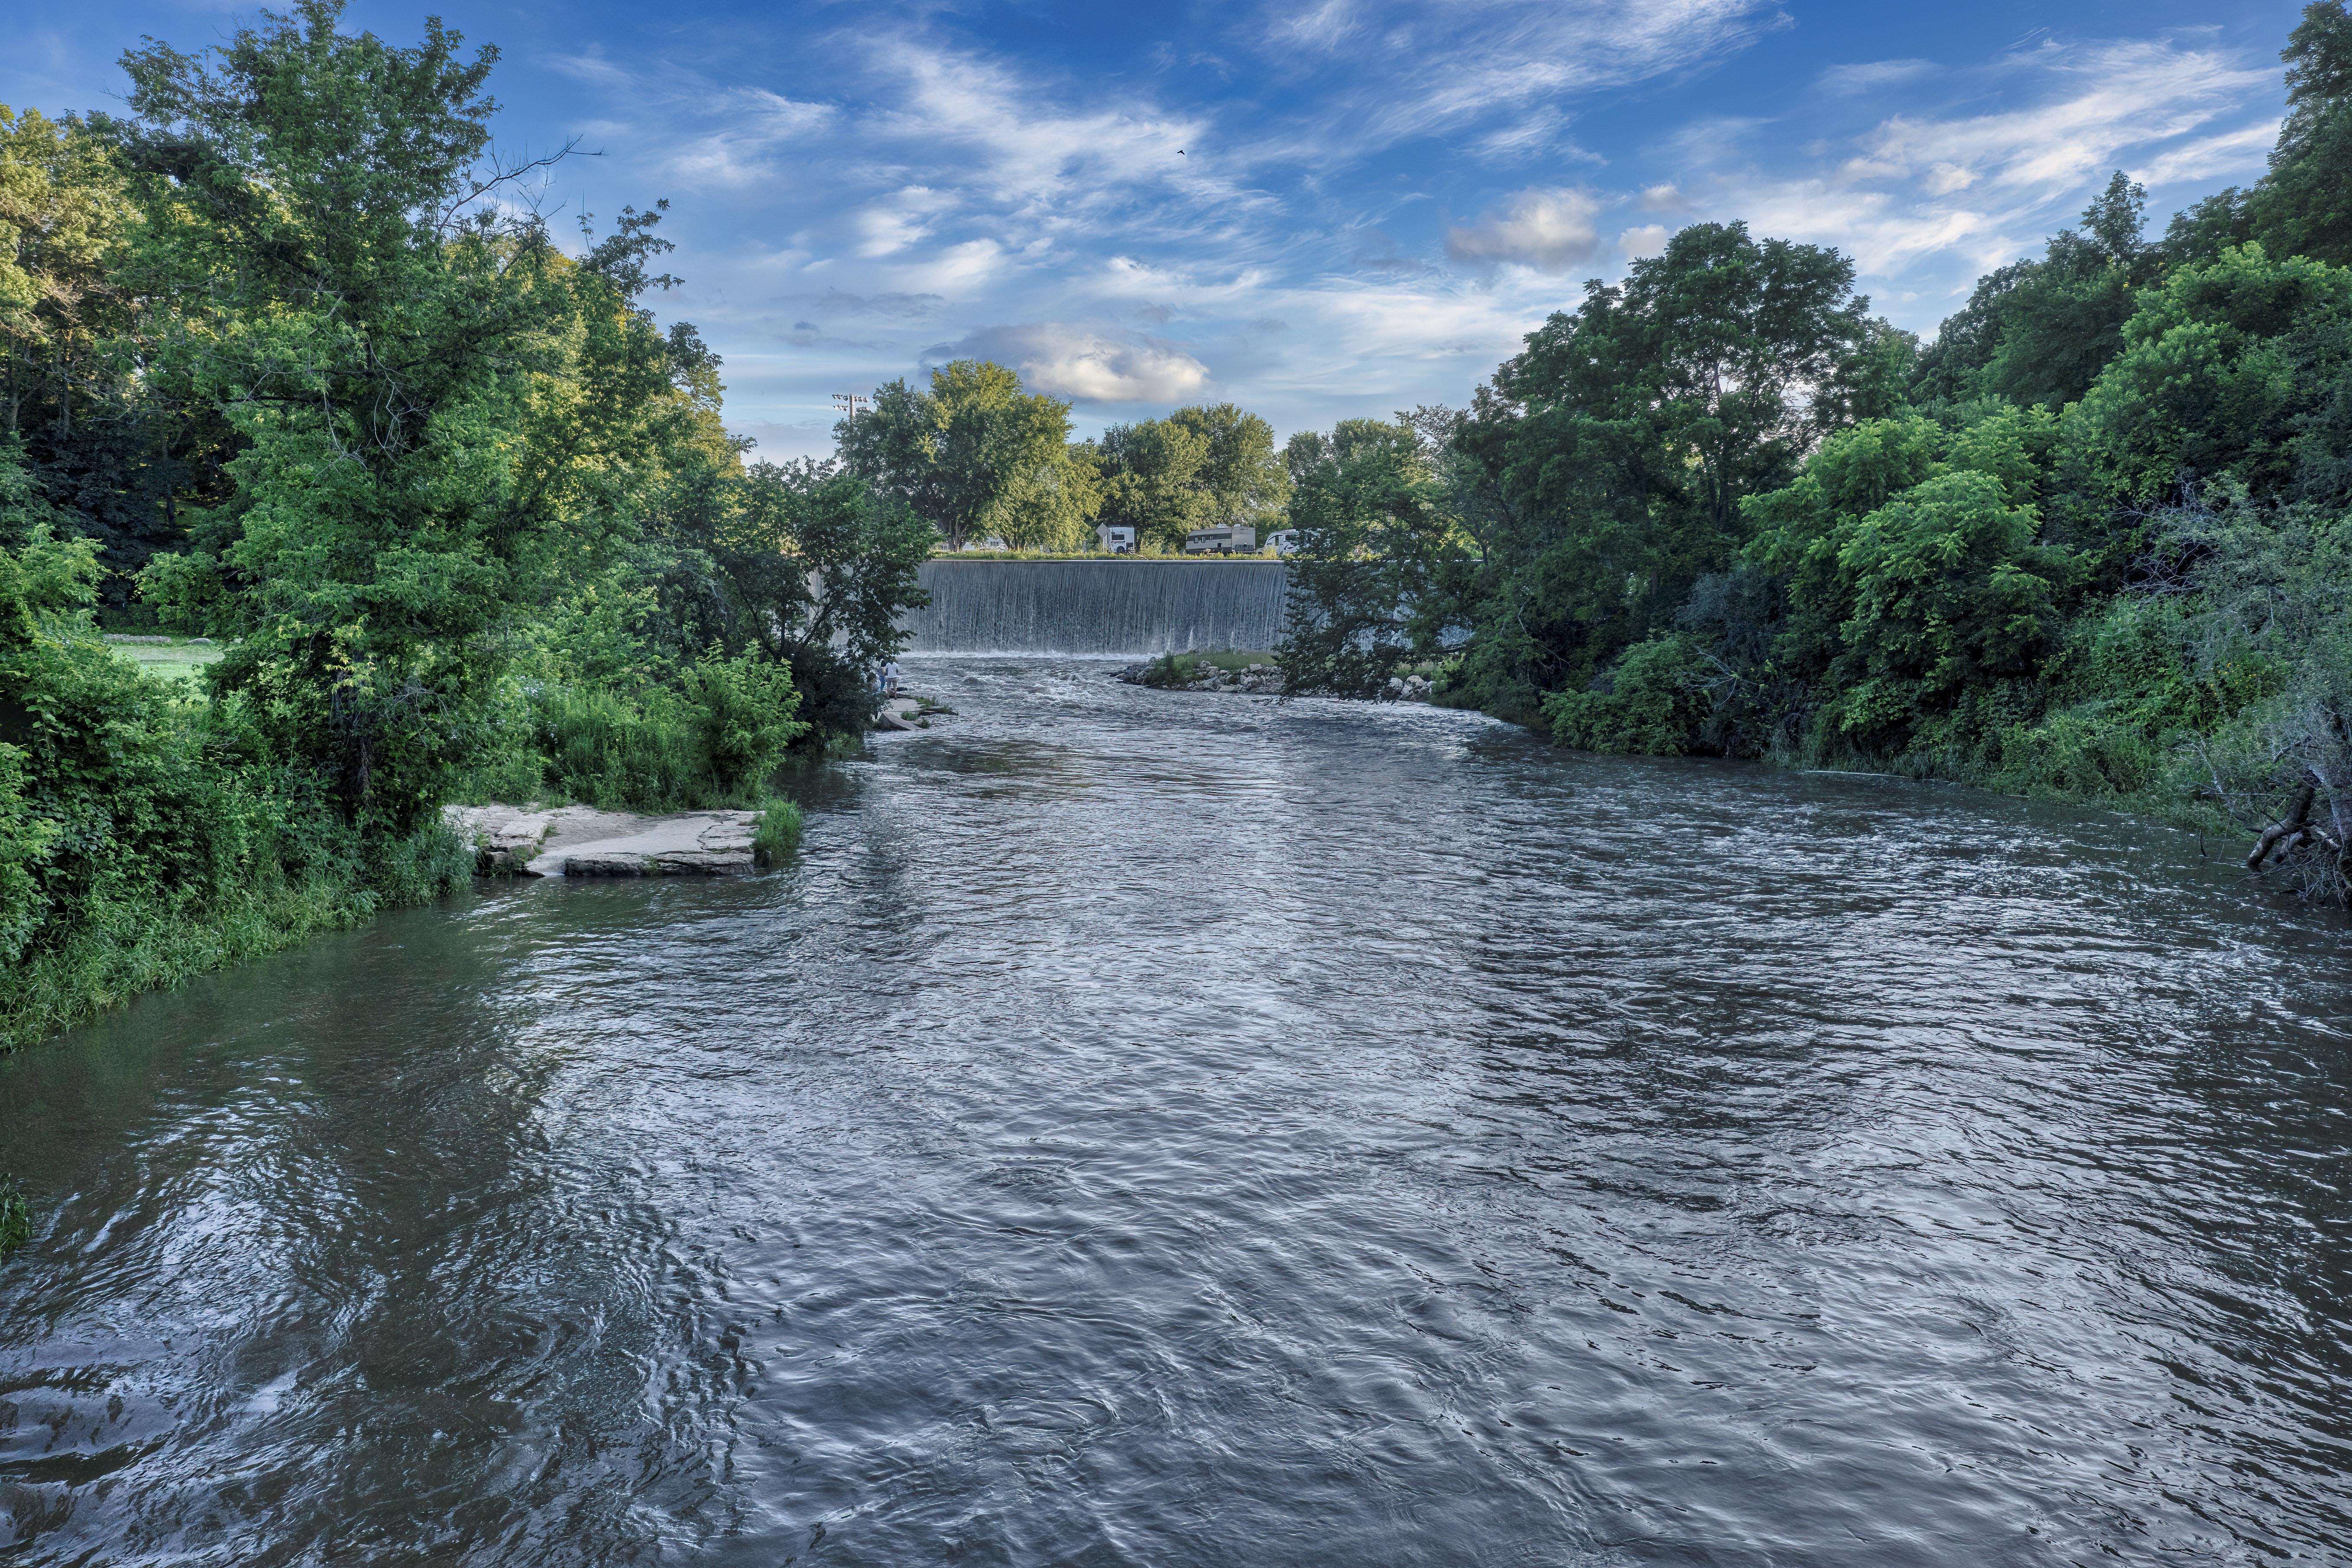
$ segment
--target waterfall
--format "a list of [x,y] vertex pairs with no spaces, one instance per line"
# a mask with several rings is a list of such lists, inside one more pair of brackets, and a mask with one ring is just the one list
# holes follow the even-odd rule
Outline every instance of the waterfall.
[[912,653],[1029,653],[1141,658],[1171,651],[1272,649],[1280,637],[1287,579],[1287,568],[1280,562],[1199,562],[1137,560],[1007,562],[934,560],[920,567],[920,580],[932,603],[906,616]]

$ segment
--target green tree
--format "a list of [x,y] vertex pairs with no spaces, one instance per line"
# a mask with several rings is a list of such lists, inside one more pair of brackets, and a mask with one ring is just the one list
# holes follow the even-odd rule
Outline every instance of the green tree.
[[1841,744],[1890,756],[1915,743],[1949,740],[1946,722],[1965,700],[1994,682],[2028,678],[2054,634],[2061,595],[2073,584],[2076,567],[2065,552],[2042,542],[2037,504],[2054,437],[2046,412],[2001,408],[1953,433],[1916,415],[1864,424],[1829,438],[1793,484],[1747,503],[1757,533],[1746,554],[1780,581],[1789,608],[1769,658],[1804,681]]
[[467,209],[488,184],[473,172],[488,141],[489,49],[465,62],[459,37],[434,22],[414,49],[338,31],[339,5],[308,0],[289,17],[271,16],[200,58],[155,42],[125,56],[134,120],[121,130],[146,200],[147,268],[169,283],[183,315],[159,353],[163,374],[222,411],[246,446],[229,464],[235,496],[197,525],[194,550],[150,564],[147,592],[181,623],[237,642],[213,674],[217,691],[244,698],[286,760],[319,773],[349,821],[404,836],[425,822],[482,739],[517,552],[530,526],[511,451],[536,379],[553,373],[568,298],[552,279],[557,256],[536,224]]
[[130,574],[180,534],[179,491],[216,491],[226,426],[159,395],[142,329],[152,322],[137,268],[138,214],[110,139],[76,116],[58,121],[0,108],[0,438],[16,440],[31,486],[59,511],[59,527],[102,541],[109,572],[100,577],[100,599],[119,614],[130,597]]
[[2302,258],[2273,261],[2258,245],[2230,248],[2210,265],[2180,268],[2161,289],[2150,290],[2123,332],[2125,349],[2064,422],[2064,441],[2075,480],[2095,507],[2142,508],[2173,499],[2180,489],[2227,477],[2263,497],[2299,493],[2336,505],[2352,499],[2345,460],[2347,405],[2352,405],[2352,271]]
[[2305,9],[2284,52],[2288,108],[2266,174],[2249,202],[2252,233],[2272,255],[2306,258],[2339,266],[2352,265],[2352,15],[2339,0],[2314,0]]
[[1959,403],[1988,395],[2056,410],[2082,397],[2103,369],[2122,349],[2122,327],[2137,309],[2137,291],[2159,280],[2168,251],[2143,241],[2145,192],[2119,171],[2083,214],[2082,225],[2053,236],[2042,258],[2012,263],[1980,279],[1967,306],[1944,322],[1936,343],[1921,355],[1911,393],[1924,402]]
[[1500,711],[1533,717],[1541,692],[1581,685],[1620,650],[1670,617],[1694,581],[1726,563],[1743,540],[1738,507],[1744,497],[1787,483],[1822,433],[1885,398],[1890,341],[1852,290],[1853,266],[1834,251],[1751,237],[1741,225],[1695,225],[1675,235],[1662,256],[1635,262],[1622,285],[1590,284],[1577,311],[1554,315],[1478,395],[1453,437],[1450,451],[1483,476],[1465,489],[1481,495],[1483,563],[1467,613],[1476,626],[1459,678],[1479,701]]
[[830,461],[803,459],[783,465],[756,464],[743,479],[743,502],[719,539],[718,558],[727,578],[736,635],[788,664],[806,700],[803,714],[826,733],[859,733],[869,726],[874,713],[867,673],[902,649],[908,635],[899,626],[904,611],[929,602],[918,575],[936,540],[934,531],[900,502],[878,498],[866,482]]
[[1211,521],[1213,497],[1202,479],[1211,447],[1207,434],[1171,419],[1150,419],[1108,427],[1094,452],[1103,498],[1097,518],[1103,524],[1135,528],[1138,546],[1171,553],[1181,549],[1189,531]]
[[971,539],[995,535],[1018,547],[1067,549],[1078,546],[1100,503],[1099,490],[1089,458],[1069,442],[1068,404],[1023,391],[1017,373],[991,362],[956,361],[933,371],[928,392],[910,389],[902,380],[879,389],[873,408],[837,426],[838,448],[848,469],[933,525],[953,551]]
[[0,353],[5,353],[5,435],[17,435],[28,396],[47,405],[49,424],[62,439],[71,433],[79,384],[112,380],[100,356],[123,313],[117,273],[133,212],[124,195],[123,181],[102,142],[76,120],[55,123],[33,110],[18,114],[0,105]]
[[1401,664],[1438,654],[1459,592],[1463,543],[1445,507],[1445,489],[1431,471],[1423,442],[1411,424],[1343,420],[1328,437],[1305,431],[1291,437],[1284,454],[1291,486],[1288,521],[1304,537],[1290,566],[1288,611],[1279,658],[1290,689],[1361,697],[1377,694]]
[[1202,515],[1205,524],[1263,526],[1282,513],[1289,490],[1288,469],[1275,443],[1273,428],[1265,419],[1229,403],[1178,408],[1166,422],[1200,438],[1203,453],[1192,482],[1202,497]]

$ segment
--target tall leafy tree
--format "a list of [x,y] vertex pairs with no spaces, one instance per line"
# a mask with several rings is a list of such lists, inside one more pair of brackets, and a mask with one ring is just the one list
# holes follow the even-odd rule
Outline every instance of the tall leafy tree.
[[1201,499],[1201,515],[1210,525],[1262,525],[1280,514],[1289,492],[1289,473],[1282,452],[1276,449],[1272,426],[1263,418],[1229,403],[1178,408],[1166,422],[1199,438],[1203,452],[1192,484]]
[[1302,548],[1292,559],[1288,606],[1280,658],[1290,689],[1365,697],[1377,693],[1401,663],[1437,653],[1458,597],[1462,544],[1424,442],[1410,422],[1342,421],[1328,436],[1306,431],[1292,437],[1284,453],[1291,489],[1289,522],[1302,532]]
[[536,402],[562,390],[567,337],[582,317],[572,275],[538,223],[478,201],[499,180],[483,162],[494,105],[484,88],[496,51],[464,58],[461,37],[434,21],[414,48],[341,31],[336,0],[307,0],[197,57],[152,42],[126,55],[131,117],[118,129],[144,203],[142,268],[176,303],[174,322],[154,347],[158,378],[227,420],[245,448],[226,465],[235,492],[194,525],[193,549],[150,564],[147,591],[181,624],[236,641],[213,675],[217,692],[245,703],[288,762],[316,772],[347,818],[367,830],[404,836],[428,819],[452,779],[483,746],[520,564],[560,511],[551,474],[521,451]]
[[1957,403],[1989,395],[2056,409],[2082,398],[2105,366],[2123,349],[2122,328],[2136,308],[2137,291],[2160,280],[2169,252],[2143,239],[2146,193],[2119,171],[2084,213],[2080,227],[2065,229],[2051,238],[2043,257],[2013,263],[1981,279],[1966,307],[1944,322],[1935,345],[1921,355],[1912,394],[1924,400]]
[[2250,204],[2252,232],[2271,253],[2283,257],[2302,256],[2340,266],[2352,265],[2352,14],[2340,0],[2316,0],[2306,7],[2283,54],[2289,107],[2265,176]]
[[1099,520],[1104,524],[1134,528],[1139,546],[1170,552],[1181,548],[1188,532],[1213,521],[1212,497],[1202,479],[1212,446],[1207,434],[1171,418],[1144,420],[1109,426],[1093,450],[1102,497]]
[[1660,256],[1634,262],[1622,284],[1591,283],[1578,310],[1553,315],[1480,393],[1452,442],[1460,458],[1482,470],[1491,502],[1485,562],[1470,614],[1479,626],[1462,678],[1481,700],[1507,712],[1532,713],[1540,692],[1579,682],[1672,609],[1696,577],[1725,563],[1742,541],[1738,507],[1745,497],[1785,483],[1819,436],[1886,399],[1889,340],[1853,290],[1853,265],[1834,250],[1751,237],[1742,224],[1687,226]]
[[994,535],[1018,547],[1073,548],[1080,542],[1100,502],[1090,458],[1070,443],[1067,403],[1024,391],[1016,372],[987,361],[956,361],[933,371],[928,390],[910,389],[902,379],[879,389],[873,407],[837,426],[840,451],[848,469],[934,525],[951,549],[962,549],[969,540]]
[[15,440],[32,490],[58,510],[65,531],[95,538],[103,545],[100,601],[116,614],[130,599],[131,574],[180,532],[179,495],[217,493],[226,426],[163,397],[145,368],[142,331],[155,320],[135,262],[139,216],[110,139],[76,116],[61,121],[0,109],[0,439]]
[[867,673],[902,649],[909,635],[900,625],[903,611],[929,602],[918,575],[936,540],[934,530],[900,502],[881,496],[834,460],[803,459],[782,465],[757,463],[740,481],[740,500],[714,542],[731,614],[729,635],[789,665],[804,699],[803,716],[828,733],[859,733],[873,717]]

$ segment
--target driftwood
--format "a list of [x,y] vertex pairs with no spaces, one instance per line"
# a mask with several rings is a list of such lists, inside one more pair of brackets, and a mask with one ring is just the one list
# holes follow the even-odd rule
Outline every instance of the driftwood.
[[2257,869],[2276,850],[2294,847],[2305,834],[2315,793],[2315,784],[2307,781],[2299,786],[2293,797],[2286,816],[2263,832],[2245,862],[2249,870]]

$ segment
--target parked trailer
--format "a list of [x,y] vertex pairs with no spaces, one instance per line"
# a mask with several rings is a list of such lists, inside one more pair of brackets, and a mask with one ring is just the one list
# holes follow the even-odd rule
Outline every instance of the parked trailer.
[[1255,526],[1223,526],[1192,531],[1187,536],[1183,552],[1189,554],[1257,552],[1258,547]]

